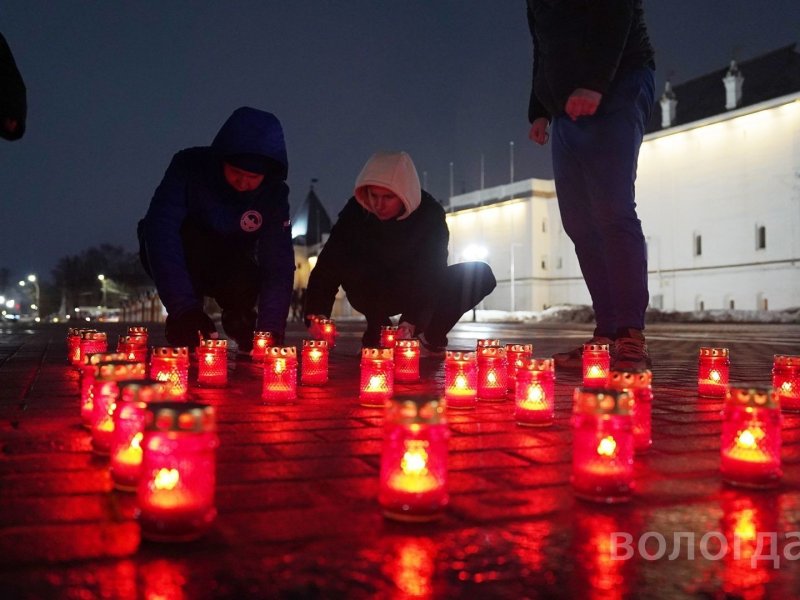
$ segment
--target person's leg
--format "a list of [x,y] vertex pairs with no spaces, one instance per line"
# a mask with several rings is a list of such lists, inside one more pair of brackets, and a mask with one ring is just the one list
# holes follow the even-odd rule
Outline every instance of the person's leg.
[[385,287],[386,282],[380,282],[356,280],[345,281],[343,287],[347,295],[347,299],[353,308],[364,315],[367,321],[367,328],[362,337],[362,347],[378,347],[380,342],[380,327],[393,324],[389,316],[399,313],[400,309],[396,307]]
[[489,265],[483,262],[466,262],[448,266],[443,277],[439,291],[439,300],[428,325],[423,332],[426,340],[431,346],[446,347],[447,343],[447,334],[453,327],[464,313],[472,309],[496,287],[496,280]]

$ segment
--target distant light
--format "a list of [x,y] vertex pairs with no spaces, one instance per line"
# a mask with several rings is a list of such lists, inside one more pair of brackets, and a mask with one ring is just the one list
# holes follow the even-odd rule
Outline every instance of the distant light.
[[0,295],[0,304],[5,304],[6,300],[5,296]]
[[[53,317],[52,320],[53,323],[59,323],[60,321],[58,317]],[[69,315],[68,314],[66,318],[69,319]]]
[[34,274],[31,274],[27,276],[27,280],[30,282],[35,282],[37,278],[36,277]]
[[34,321],[38,323],[41,321],[40,317],[35,317]]
[[13,309],[15,305],[15,301],[12,299],[10,299],[5,302],[6,309],[7,308]]
[[464,248],[462,254],[463,258],[467,261],[484,260],[488,255],[488,251],[486,247],[482,245],[476,244],[470,244]]
[[38,310],[38,306],[35,304],[31,304],[31,310]]
[[88,322],[90,322],[91,318],[90,320],[90,317],[85,317],[85,321]]
[[105,280],[105,275],[103,274],[99,274],[97,277],[98,280],[103,281]]
[[19,282],[19,286],[25,286],[25,282],[24,280],[20,280]]
[[74,312],[78,313],[81,310],[77,307],[75,307],[74,310]]

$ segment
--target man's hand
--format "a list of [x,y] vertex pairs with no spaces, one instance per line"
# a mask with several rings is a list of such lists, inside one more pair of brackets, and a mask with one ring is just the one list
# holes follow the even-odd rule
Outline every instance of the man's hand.
[[549,125],[548,119],[542,117],[535,119],[531,126],[529,133],[529,139],[540,145],[546,144],[549,138],[549,134],[547,130]]
[[602,94],[595,91],[583,88],[578,88],[572,92],[567,101],[565,107],[566,114],[574,121],[579,117],[584,116],[591,116],[595,113],[602,99]]
[[194,309],[175,317],[168,315],[166,323],[165,334],[170,345],[173,346],[186,346],[193,350],[199,343],[200,339],[216,339],[218,335],[216,328],[212,320],[201,309]]

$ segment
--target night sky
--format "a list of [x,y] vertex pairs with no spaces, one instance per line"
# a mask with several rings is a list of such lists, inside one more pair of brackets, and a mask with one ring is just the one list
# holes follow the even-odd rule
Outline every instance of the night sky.
[[[237,106],[248,105],[274,112],[283,122],[289,154],[292,207],[297,208],[307,194],[311,178],[318,178],[317,192],[333,219],[351,193],[354,179],[366,159],[377,149],[404,149],[410,152],[429,191],[442,201],[449,195],[451,160],[456,193],[479,188],[481,153],[484,157],[486,187],[508,182],[510,175],[509,142],[514,141],[514,178],[550,177],[549,147],[540,149],[527,140],[527,106],[530,83],[531,44],[522,0],[294,0],[243,2],[4,0],[0,6],[0,31],[6,36],[27,86],[29,110],[26,136],[18,142],[0,141],[0,267],[11,268],[13,280],[33,271],[45,280],[58,258],[107,241],[134,250],[136,221],[142,217],[172,155],[181,148],[209,144],[221,124]],[[727,65],[731,57],[744,60],[800,40],[800,3],[796,0],[644,0],[658,68],[657,95],[668,75],[676,84]]]

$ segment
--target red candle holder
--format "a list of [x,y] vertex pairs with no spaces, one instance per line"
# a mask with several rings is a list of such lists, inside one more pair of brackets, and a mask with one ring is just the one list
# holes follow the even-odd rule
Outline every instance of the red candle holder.
[[141,343],[141,337],[127,335],[119,337],[116,351],[119,353],[124,353],[127,357],[128,360],[139,362],[147,362],[148,354],[148,349],[147,345]]
[[501,340],[497,339],[478,339],[476,343],[476,350],[479,356],[481,348],[495,348],[502,347]]
[[777,486],[782,475],[781,468],[781,435],[782,419],[779,400],[774,390],[770,388],[732,386],[728,392],[723,413],[723,420],[721,440],[721,471],[723,479],[727,482],[734,485],[753,488],[768,488]]
[[507,366],[508,373],[507,378],[508,391],[513,391],[515,388],[516,376],[517,372],[526,362],[532,358],[533,348],[532,344],[506,344]]
[[449,408],[456,409],[474,409],[477,403],[477,392],[478,370],[476,352],[447,351],[445,362],[445,400]]
[[297,356],[295,347],[269,347],[265,355],[263,373],[262,400],[276,402],[291,402],[297,398]]
[[329,350],[335,347],[336,329],[336,325],[332,319],[320,318],[322,319],[318,319],[320,334],[320,339],[327,342]]
[[100,353],[104,353],[108,351],[107,336],[106,332],[101,332],[94,330],[81,330],[81,337],[79,345],[79,351],[80,355],[75,366],[79,367],[82,363],[82,357],[87,354]]
[[440,517],[448,502],[447,483],[447,447],[449,432],[446,421],[444,404],[437,399],[413,398],[397,398],[386,403],[384,435],[379,482],[379,502],[386,517],[403,521],[429,521]]
[[80,366],[80,361],[81,357],[80,352],[80,342],[81,336],[79,328],[68,328],[67,339],[67,353],[68,363],[74,366]]
[[228,382],[228,353],[227,340],[221,339],[202,339],[196,348],[197,364],[197,382],[199,386],[205,387],[218,388],[227,386]]
[[381,326],[380,339],[380,347],[385,348],[394,348],[398,333],[399,327],[392,325],[390,326]]
[[80,410],[82,425],[87,428],[91,429],[93,420],[93,389],[97,372],[97,367],[99,363],[116,361],[125,362],[127,361],[126,355],[121,353],[94,353],[82,357],[82,361],[80,375],[81,393],[80,402]]
[[631,497],[634,487],[634,449],[631,412],[632,394],[622,391],[583,387],[575,390],[572,420],[573,440],[573,464],[572,485],[577,497],[597,502],[616,503],[628,501]]
[[391,399],[394,391],[394,351],[390,348],[362,348],[362,354],[360,368],[360,385],[359,398],[361,406],[372,407],[383,407],[387,400]]
[[127,333],[127,337],[132,341],[130,342],[135,343],[141,346],[147,347],[149,338],[148,329],[146,326],[129,326]]
[[187,347],[154,347],[151,352],[149,378],[166,383],[167,389],[167,397],[172,400],[184,400],[188,392],[189,353]]
[[588,343],[583,345],[582,361],[583,381],[583,387],[605,387],[609,375],[610,367],[610,349],[608,344],[600,344]]
[[651,432],[652,394],[652,374],[650,370],[643,369],[629,371],[612,370],[608,382],[608,387],[619,391],[627,390],[633,395],[632,408],[632,422],[635,452],[639,453],[647,451],[652,444]]
[[274,340],[271,332],[265,331],[255,331],[253,338],[253,347],[251,352],[251,356],[254,363],[263,363],[267,353],[267,349],[274,346]]
[[772,384],[775,391],[779,398],[781,409],[788,412],[796,412],[800,411],[800,356],[782,355],[775,355],[772,372]]
[[553,422],[554,414],[555,390],[555,376],[554,363],[552,359],[528,359],[516,373],[515,402],[515,410],[514,415],[518,425],[529,426],[544,426],[549,425]]
[[394,377],[395,382],[404,383],[412,383],[420,381],[420,341],[416,339],[395,340],[394,359],[395,370]]
[[324,340],[303,340],[301,359],[301,370],[300,381],[301,385],[321,385],[328,383],[328,364],[329,358],[328,343]]
[[701,347],[699,351],[698,370],[698,396],[724,398],[726,397],[729,380],[729,370],[730,364],[728,348],[719,348]]
[[497,346],[479,346],[477,353],[478,379],[477,393],[480,400],[504,400],[507,396],[507,365],[506,348]]
[[141,473],[137,490],[138,518],[143,538],[156,541],[188,541],[200,537],[209,530],[217,515],[214,498],[215,491],[216,451],[218,444],[213,407],[195,402],[155,402],[146,406]]
[[142,380],[118,381],[119,393],[113,417],[114,427],[110,451],[110,472],[115,488],[125,491],[136,491],[141,471],[142,451],[141,443],[143,438],[146,405],[152,402],[164,400],[167,391],[162,381]]
[[118,382],[125,380],[144,379],[146,375],[146,368],[144,363],[137,363],[114,361],[112,362],[98,363],[93,394],[93,415],[91,431],[92,435],[92,446],[94,453],[102,455],[109,455],[114,432],[114,421],[113,416],[119,391]]

